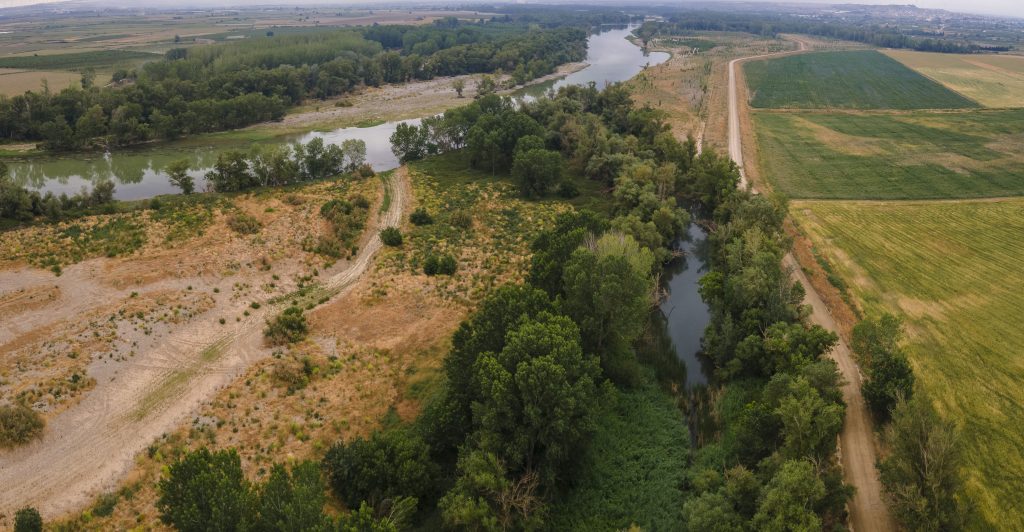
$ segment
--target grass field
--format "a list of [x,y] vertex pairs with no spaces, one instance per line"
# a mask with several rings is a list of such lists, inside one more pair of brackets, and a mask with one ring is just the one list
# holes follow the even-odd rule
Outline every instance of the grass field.
[[975,54],[966,55],[931,53],[900,50],[892,50],[884,52],[903,64],[988,107],[1024,107],[1024,57],[1018,56]]
[[919,383],[934,401],[940,413],[961,423],[968,485],[964,492],[978,507],[980,516],[1001,529],[1024,529],[1024,508],[1021,504],[1021,481],[1024,471],[1024,335],[1024,198],[995,201],[870,203],[860,202],[793,202],[790,213],[837,268],[869,316],[884,310],[904,315],[907,325],[911,358]]
[[0,68],[0,95],[11,96],[22,94],[27,91],[41,91],[42,81],[46,80],[51,91],[56,92],[72,85],[78,84],[81,78],[80,74],[72,72],[34,71],[18,69],[10,69]]
[[161,57],[155,54],[122,50],[107,50],[60,54],[53,54],[0,57],[0,68],[30,69],[79,70],[87,68],[102,69],[113,67],[124,64],[128,65],[137,63],[141,61],[157,59]]
[[921,112],[902,114],[802,113],[754,112],[754,123],[762,170],[775,189],[793,198],[838,199],[924,199],[992,197],[1024,194],[1024,110],[982,111],[949,113]]
[[793,55],[764,61],[751,61],[744,64],[744,70],[751,92],[751,105],[756,108],[837,109],[941,109],[978,107],[975,103],[910,69],[893,59],[874,50],[833,51]]

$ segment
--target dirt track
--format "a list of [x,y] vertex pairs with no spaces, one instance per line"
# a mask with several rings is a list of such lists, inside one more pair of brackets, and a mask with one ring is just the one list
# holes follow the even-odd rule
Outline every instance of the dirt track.
[[[25,505],[34,505],[46,517],[54,517],[80,508],[103,490],[111,488],[132,465],[134,457],[163,433],[176,427],[217,390],[228,384],[252,363],[270,354],[261,341],[264,320],[280,310],[280,306],[267,304],[241,321],[218,327],[205,320],[187,324],[166,337],[153,349],[144,349],[118,372],[98,377],[96,388],[79,403],[51,419],[42,439],[17,450],[0,454],[0,513],[10,513]],[[369,238],[349,266],[325,280],[323,286],[337,297],[367,270],[381,245],[377,232],[380,227],[399,225],[407,201],[408,187],[405,168],[396,170],[386,185],[390,190],[390,206],[368,225]],[[112,294],[92,294],[87,300],[96,301]]]
[[[840,438],[840,453],[845,482],[857,490],[849,504],[850,517],[849,524],[852,531],[884,531],[895,530],[895,524],[881,496],[881,485],[875,465],[876,459],[872,423],[860,391],[861,383],[860,371],[842,337],[830,355],[836,362],[846,383],[843,387],[843,397],[847,407],[846,416]],[[740,127],[740,104],[737,94],[736,65],[747,60],[802,52],[807,50],[806,42],[794,38],[799,45],[799,51],[734,59],[729,64],[729,154],[739,167],[741,176],[741,186],[748,186],[743,161],[742,138]],[[806,277],[792,254],[787,254],[783,264],[791,269],[795,278],[804,286],[806,292],[805,303],[812,307],[811,318],[812,322],[838,334],[839,329],[829,310]]]

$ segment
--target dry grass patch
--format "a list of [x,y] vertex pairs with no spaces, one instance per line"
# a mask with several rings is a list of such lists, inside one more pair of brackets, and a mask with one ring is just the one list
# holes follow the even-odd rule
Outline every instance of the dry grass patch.
[[886,54],[914,70],[941,83],[947,87],[976,101],[987,107],[1024,107],[1024,57],[1020,56],[981,54],[960,55],[909,51],[905,50],[886,50]]

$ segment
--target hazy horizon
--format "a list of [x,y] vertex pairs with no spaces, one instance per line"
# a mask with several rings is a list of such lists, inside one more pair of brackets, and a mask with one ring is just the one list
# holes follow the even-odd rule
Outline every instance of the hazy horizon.
[[[889,5],[911,4],[921,8],[943,9],[954,12],[1024,18],[1024,9],[1018,4],[1019,0],[908,0],[904,1],[882,0],[825,1],[817,0],[744,0],[740,2],[729,0],[718,2],[713,0],[699,0],[701,4],[714,3],[726,4],[751,2],[784,4],[789,3],[820,4],[824,5],[839,4]],[[421,3],[414,1],[406,2],[382,0],[341,1],[307,0],[186,0],[176,5],[211,7],[234,7],[250,5],[346,5]],[[65,2],[70,0],[0,0],[0,9],[14,7]],[[156,0],[149,2],[132,3],[133,7],[149,5],[156,7],[166,7],[171,3],[167,0]],[[97,0],[97,3],[129,3],[116,0]],[[587,4],[587,1],[571,2],[554,0],[550,3],[574,3]],[[543,0],[526,2],[537,4],[546,4]],[[500,3],[521,3],[513,0],[507,0]],[[604,4],[608,1],[597,1]],[[630,5],[630,1],[623,4]]]

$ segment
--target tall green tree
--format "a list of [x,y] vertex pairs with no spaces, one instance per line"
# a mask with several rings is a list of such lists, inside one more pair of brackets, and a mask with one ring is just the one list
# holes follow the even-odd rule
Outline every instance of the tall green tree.
[[962,450],[956,425],[941,419],[923,395],[917,394],[910,400],[899,399],[893,412],[892,422],[885,432],[891,453],[879,466],[882,481],[893,515],[906,529],[916,531],[962,530],[966,519],[966,508],[962,493],[964,487],[959,475]]
[[542,197],[561,179],[562,167],[562,157],[558,152],[544,149],[531,149],[515,155],[512,167],[512,174],[518,185],[521,193],[528,198]]
[[494,453],[514,472],[534,471],[538,474],[543,485],[550,486],[558,479],[563,467],[579,449],[593,429],[593,416],[599,401],[597,382],[600,372],[596,357],[585,355],[581,347],[579,329],[569,318],[544,312],[534,318],[527,319],[509,332],[503,349],[499,352],[484,352],[475,363],[475,385],[477,398],[473,404],[474,438],[483,450]]
[[269,477],[258,491],[258,503],[259,515],[252,529],[259,531],[298,530],[314,532],[327,530],[331,528],[329,519],[324,512],[324,506],[326,499],[319,465],[315,462],[305,461],[294,466],[290,472],[283,464],[275,464],[271,469]]
[[585,352],[599,354],[602,366],[608,376],[620,381],[631,379],[634,368],[631,346],[642,332],[652,305],[654,284],[652,273],[654,258],[651,251],[641,246],[630,236],[617,233],[606,233],[590,245],[576,250],[565,265],[563,276],[565,295],[561,308],[580,326]]
[[818,477],[812,464],[806,461],[791,460],[784,463],[763,490],[757,512],[752,522],[753,529],[770,532],[816,532],[821,530],[821,521],[814,510],[817,504],[826,494],[823,482]]
[[166,476],[158,482],[159,498],[156,505],[160,512],[161,521],[183,532],[214,530],[245,530],[254,516],[254,498],[250,484],[244,477],[239,456],[234,449],[214,452],[204,448],[184,454],[183,458],[171,465]]

